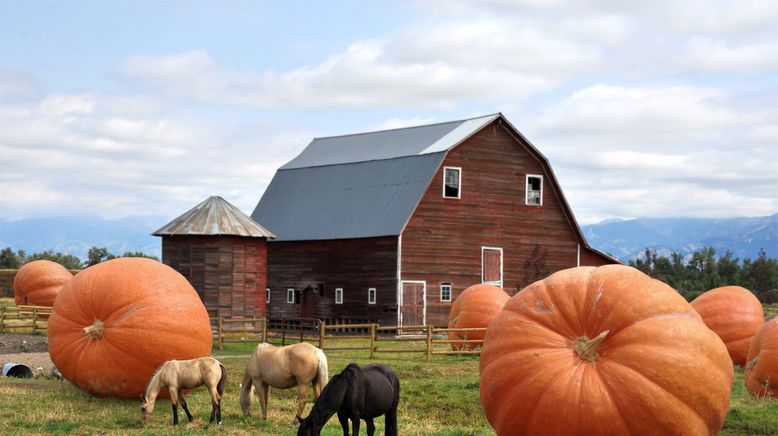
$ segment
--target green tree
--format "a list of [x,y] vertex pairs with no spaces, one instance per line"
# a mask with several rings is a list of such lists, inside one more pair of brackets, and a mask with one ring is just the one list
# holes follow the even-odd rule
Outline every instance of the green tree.
[[48,260],[59,263],[68,269],[82,269],[82,260],[76,256],[59,252],[55,252],[52,250],[48,250],[40,253],[35,253],[30,256],[25,258],[25,263],[35,260]]
[[139,257],[152,259],[158,261],[160,259],[155,256],[144,253],[140,251],[129,251],[124,253],[121,257]]
[[772,294],[771,290],[778,288],[778,261],[768,258],[766,252],[761,248],[756,260],[745,259],[749,262],[744,262],[743,274],[745,279],[745,286],[757,295],[760,300],[764,302],[770,302],[768,296]]
[[116,256],[108,252],[108,249],[105,247],[100,247],[92,246],[88,252],[86,266],[92,266],[100,263],[104,261],[109,260],[116,258]]
[[0,269],[18,269],[23,265],[24,261],[25,254],[23,250],[19,250],[16,254],[9,246],[0,251]]

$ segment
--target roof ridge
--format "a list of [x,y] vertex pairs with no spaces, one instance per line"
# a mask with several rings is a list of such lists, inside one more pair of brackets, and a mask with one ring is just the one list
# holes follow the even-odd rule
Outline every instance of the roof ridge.
[[373,134],[378,133],[399,131],[402,130],[406,130],[436,126],[445,124],[460,123],[476,119],[491,117],[502,114],[500,112],[483,115],[462,119],[438,122],[434,123],[425,124],[387,129],[375,130],[371,131],[337,135],[317,137],[314,137],[313,140],[337,138],[349,137]]

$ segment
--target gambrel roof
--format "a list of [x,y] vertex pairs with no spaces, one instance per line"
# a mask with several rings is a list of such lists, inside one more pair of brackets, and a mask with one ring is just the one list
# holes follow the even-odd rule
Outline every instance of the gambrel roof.
[[279,168],[251,216],[271,229],[279,241],[341,239],[399,235],[448,151],[502,115],[495,114],[470,119],[413,127],[314,139],[299,156]]
[[[393,236],[400,235],[448,152],[496,120],[517,139],[525,143],[529,150],[544,166],[553,184],[558,184],[548,161],[501,113],[462,120],[405,128],[314,139],[301,154],[279,168],[252,214],[254,220],[262,223],[276,235],[278,241],[323,240]],[[559,190],[563,211],[584,247],[589,248],[566,200]]]

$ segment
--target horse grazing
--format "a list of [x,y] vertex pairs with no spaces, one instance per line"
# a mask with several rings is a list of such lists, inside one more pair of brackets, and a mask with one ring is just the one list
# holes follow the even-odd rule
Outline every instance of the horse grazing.
[[352,362],[339,374],[334,376],[326,386],[312,408],[308,417],[304,419],[297,417],[299,421],[298,436],[309,436],[320,435],[321,429],[336,411],[345,436],[349,436],[348,427],[348,419],[352,421],[354,436],[359,435],[360,419],[365,419],[368,436],[373,436],[375,431],[373,419],[381,415],[385,415],[385,436],[394,436],[398,435],[397,414],[400,389],[399,380],[389,367],[381,364],[372,364],[361,368]]
[[321,391],[328,381],[328,367],[326,355],[318,348],[307,343],[299,343],[279,348],[267,343],[261,343],[257,347],[249,360],[241,386],[240,403],[245,416],[250,415],[250,409],[253,385],[259,397],[263,419],[267,419],[268,392],[270,387],[285,389],[297,386],[298,400],[297,416],[301,415],[307,400],[307,385],[312,384],[315,401],[318,397]]
[[212,410],[209,422],[213,422],[215,417],[220,427],[222,421],[220,404],[227,377],[226,369],[219,361],[211,357],[204,357],[190,360],[170,360],[161,365],[152,375],[142,399],[140,420],[143,424],[153,413],[156,398],[162,388],[168,388],[173,412],[173,424],[178,425],[178,403],[182,406],[190,422],[194,419],[188,408],[184,395],[183,389],[193,389],[204,384],[208,388],[212,401]]

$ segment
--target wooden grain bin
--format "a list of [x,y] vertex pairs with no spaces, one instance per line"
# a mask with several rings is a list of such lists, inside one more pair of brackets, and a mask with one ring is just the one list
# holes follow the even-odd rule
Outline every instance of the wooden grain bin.
[[218,196],[212,196],[152,234],[162,237],[162,261],[184,275],[195,289],[212,317],[222,316],[226,318],[259,317],[264,316],[266,308],[265,293],[267,278],[267,240],[275,236],[231,204]]

